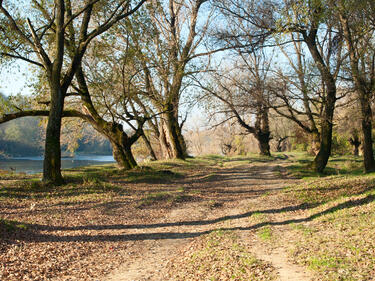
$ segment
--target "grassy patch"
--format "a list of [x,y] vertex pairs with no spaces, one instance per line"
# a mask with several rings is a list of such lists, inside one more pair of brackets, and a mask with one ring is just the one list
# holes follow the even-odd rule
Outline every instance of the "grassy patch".
[[292,186],[286,189],[285,193],[290,193],[290,196],[306,203],[324,203],[338,198],[361,194],[365,192],[373,190],[375,187],[375,173],[371,174],[359,176],[332,176],[321,179],[311,178],[298,185]]
[[184,193],[177,190],[177,194],[176,192],[160,192],[152,193],[148,194],[138,202],[137,207],[140,208],[144,208],[161,202],[174,203],[180,203],[188,201],[190,201],[194,198],[192,196],[184,194]]
[[0,230],[4,230],[7,232],[15,232],[21,230],[27,230],[28,226],[20,222],[11,220],[4,219],[0,219]]
[[152,205],[159,201],[162,201],[170,199],[173,196],[168,192],[160,192],[156,193],[153,193],[149,194],[142,199],[140,201],[137,206],[137,207],[141,208]]
[[306,211],[307,218],[298,224],[292,224],[291,230],[296,244],[291,245],[293,255],[298,262],[317,272],[320,280],[372,280],[375,274],[375,174],[367,175],[340,175],[305,180],[302,184],[291,187],[285,191],[290,201],[314,203],[310,206],[317,206]]
[[171,263],[169,273],[173,280],[275,280],[276,274],[272,266],[255,258],[241,242],[238,236],[234,232],[218,230],[196,240],[189,246],[189,250],[178,260]]
[[182,173],[174,172],[170,170],[157,170],[149,168],[150,169],[136,169],[129,171],[125,172],[126,177],[124,178],[127,182],[134,183],[159,183],[170,182],[174,180],[182,177]]
[[273,236],[272,228],[270,226],[266,226],[261,228],[257,231],[257,234],[262,240],[267,241],[271,240],[271,239]]
[[288,166],[289,173],[295,177],[306,179],[304,178],[324,177],[334,175],[359,175],[363,173],[363,167],[362,160],[357,157],[351,156],[335,156],[330,158],[328,163],[324,171],[324,173],[320,174],[316,172],[311,169],[311,165],[313,160],[312,156],[307,156],[298,155],[296,158],[291,155],[290,159],[293,160],[292,164]]

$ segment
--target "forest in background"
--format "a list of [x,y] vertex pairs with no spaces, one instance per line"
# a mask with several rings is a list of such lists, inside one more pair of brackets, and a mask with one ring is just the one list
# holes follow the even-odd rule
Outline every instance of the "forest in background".
[[[33,117],[25,117],[7,123],[0,126],[0,159],[2,158],[32,156],[43,156],[44,130],[41,118]],[[71,155],[74,153],[95,155],[109,155],[113,153],[109,142],[99,136],[95,136],[95,132],[87,128],[86,129],[79,139],[74,138],[70,141],[63,142],[62,146],[63,156]]]

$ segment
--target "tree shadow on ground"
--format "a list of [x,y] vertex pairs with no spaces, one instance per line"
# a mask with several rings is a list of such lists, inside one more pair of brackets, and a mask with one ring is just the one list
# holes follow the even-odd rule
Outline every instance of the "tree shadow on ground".
[[361,206],[375,201],[375,195],[370,194],[363,198],[354,200],[350,200],[311,215],[305,218],[284,220],[285,221],[268,221],[255,224],[244,227],[213,228],[208,230],[195,232],[163,232],[141,233],[127,234],[109,235],[105,234],[95,235],[64,235],[45,234],[46,231],[66,231],[89,230],[116,230],[139,229],[147,229],[180,226],[200,226],[213,225],[217,223],[237,219],[246,218],[258,213],[271,214],[311,209],[316,207],[320,204],[302,204],[276,209],[270,209],[253,211],[240,214],[221,217],[216,219],[208,220],[183,221],[177,222],[149,224],[141,224],[125,225],[121,224],[113,225],[86,225],[69,227],[61,226],[54,226],[31,224],[27,225],[28,231],[32,230],[35,235],[23,235],[17,236],[17,239],[32,242],[82,242],[105,241],[137,241],[167,239],[181,239],[197,237],[219,229],[224,230],[237,230],[241,231],[258,229],[267,226],[277,226],[308,222],[327,214],[333,213],[340,210]]

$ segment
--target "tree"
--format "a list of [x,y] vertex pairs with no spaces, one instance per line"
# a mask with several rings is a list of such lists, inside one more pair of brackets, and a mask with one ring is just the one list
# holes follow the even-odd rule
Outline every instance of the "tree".
[[[159,122],[150,123],[151,128],[155,130],[155,134],[159,139],[163,158],[178,158],[183,159],[187,156],[186,145],[182,132],[183,122],[179,122],[181,97],[187,86],[186,77],[201,70],[192,66],[192,60],[209,54],[205,52],[199,53],[199,48],[206,33],[210,18],[209,14],[203,22],[198,18],[203,4],[208,0],[196,0],[182,1],[170,0],[168,1],[154,1],[152,5],[148,6],[146,22],[133,22],[133,31],[131,41],[137,51],[136,55],[142,64],[144,78],[145,94],[151,102],[147,109],[160,114]],[[138,26],[143,27],[139,32]]]
[[[231,0],[218,1],[219,7],[225,15],[235,19],[230,23],[237,22],[236,31],[233,35],[225,37],[227,42],[234,42],[236,48],[242,49],[254,45],[261,47],[265,45],[284,45],[290,42],[286,35],[292,35],[292,41],[303,42],[317,69],[322,83],[321,91],[323,102],[321,106],[319,125],[319,150],[313,162],[313,169],[319,173],[323,171],[328,161],[331,152],[332,140],[333,117],[337,96],[336,81],[341,62],[340,55],[341,42],[340,40],[341,30],[337,28],[337,21],[332,13],[330,1],[280,1],[268,0],[261,3],[251,0],[245,1]],[[300,125],[305,126],[302,122],[292,118]]]
[[[252,134],[258,141],[260,154],[270,156],[270,144],[271,134],[269,124],[269,96],[270,92],[269,77],[269,71],[271,60],[266,57],[264,53],[254,51],[247,55],[240,53],[239,63],[235,64],[234,69],[223,68],[220,72],[212,72],[210,84],[206,85],[198,80],[197,83],[208,93],[220,101],[220,105],[214,108],[214,112],[221,113],[226,116],[226,120],[236,119],[238,123],[248,134]],[[212,102],[209,98],[208,102]]]
[[[15,60],[20,59],[40,68],[44,73],[45,78],[48,82],[50,100],[49,104],[48,121],[46,132],[43,175],[43,181],[58,184],[63,182],[61,171],[61,151],[60,144],[61,122],[63,115],[64,101],[72,81],[90,42],[95,38],[102,34],[118,22],[135,12],[146,0],[141,0],[135,7],[131,9],[131,1],[112,1],[88,0],[83,3],[79,1],[75,2],[60,0],[41,2],[33,0],[27,12],[19,12],[21,8],[1,0],[0,4],[1,22],[1,57]],[[65,43],[67,30],[69,30],[71,47],[68,53]],[[94,20],[96,16],[102,17],[99,24],[95,25]],[[114,11],[109,14],[103,11]],[[26,18],[26,14],[34,18]]]
[[[372,136],[372,116],[371,101],[374,95],[375,79],[375,47],[374,42],[375,26],[371,25],[371,20],[375,12],[375,5],[373,1],[339,1],[338,8],[334,10],[338,11],[339,19],[342,27],[350,62],[350,73],[353,80],[360,104],[361,114],[361,122],[363,138],[363,145],[364,167],[366,173],[375,171],[375,165]],[[351,139],[351,143],[356,147],[360,144],[358,136]]]

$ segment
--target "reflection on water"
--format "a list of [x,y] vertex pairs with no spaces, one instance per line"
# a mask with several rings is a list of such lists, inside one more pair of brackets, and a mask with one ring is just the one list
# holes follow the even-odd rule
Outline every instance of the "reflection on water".
[[[39,173],[43,171],[43,157],[39,156],[34,157],[18,157],[7,159],[0,159],[0,170],[7,170],[17,172],[21,172],[29,174]],[[93,165],[97,165],[114,162],[113,156],[109,155],[75,155],[74,157],[68,158],[62,158],[61,163],[63,169],[67,169],[76,167]]]

